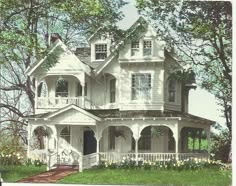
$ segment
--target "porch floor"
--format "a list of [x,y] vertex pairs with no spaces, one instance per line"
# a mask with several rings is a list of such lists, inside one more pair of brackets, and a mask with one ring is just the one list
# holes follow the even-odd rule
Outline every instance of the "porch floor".
[[45,172],[38,175],[33,176],[21,179],[22,180],[16,181],[19,183],[55,183],[59,180],[73,173],[78,172],[78,169],[74,168],[70,166],[59,166],[58,168],[50,170],[50,171]]

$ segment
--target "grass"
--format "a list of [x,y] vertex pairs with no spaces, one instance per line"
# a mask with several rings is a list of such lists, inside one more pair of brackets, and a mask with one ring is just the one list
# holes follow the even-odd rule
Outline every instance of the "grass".
[[33,166],[0,166],[0,170],[1,176],[4,182],[15,182],[23,178],[35,175],[39,173],[47,171],[46,170],[46,166],[37,167]]
[[181,171],[171,170],[136,170],[114,169],[92,169],[86,170],[84,172],[71,175],[59,181],[59,183],[67,183],[74,184],[72,183],[81,184],[153,184],[162,184],[191,185],[201,186],[206,185],[223,186],[227,186],[231,184],[231,179],[232,175],[230,170],[221,171],[214,169],[206,169],[195,171],[185,170]]

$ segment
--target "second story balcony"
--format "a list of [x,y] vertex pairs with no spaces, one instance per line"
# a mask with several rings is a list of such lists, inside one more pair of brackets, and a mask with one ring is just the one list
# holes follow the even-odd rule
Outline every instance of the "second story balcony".
[[38,97],[37,101],[37,105],[36,109],[58,109],[66,106],[72,104],[76,105],[82,108],[88,109],[92,109],[94,107],[91,103],[91,102],[88,98],[80,96],[81,97]]

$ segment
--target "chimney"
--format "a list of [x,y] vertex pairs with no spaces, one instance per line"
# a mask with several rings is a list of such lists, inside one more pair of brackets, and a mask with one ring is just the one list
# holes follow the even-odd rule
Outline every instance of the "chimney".
[[47,34],[45,34],[45,40],[48,48],[51,44],[52,44],[58,39],[62,40],[61,36],[57,33],[52,33],[51,35]]

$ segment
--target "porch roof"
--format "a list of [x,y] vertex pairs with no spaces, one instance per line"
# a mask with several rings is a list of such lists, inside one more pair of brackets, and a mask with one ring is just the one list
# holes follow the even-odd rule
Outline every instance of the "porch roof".
[[[165,110],[164,111],[158,110],[134,110],[122,111],[118,109],[113,109],[93,110],[83,109],[77,106],[73,105],[73,107],[77,107],[81,110],[88,111],[86,112],[90,113],[96,117],[101,118],[101,120],[118,119],[158,119],[171,119],[188,120],[192,120],[198,122],[209,124],[211,125],[215,123],[215,121],[214,121],[197,116],[187,113],[177,111]],[[51,112],[27,116],[27,118],[32,119],[43,119],[47,118],[51,115],[54,115],[54,113],[59,112],[57,111],[55,112]]]

